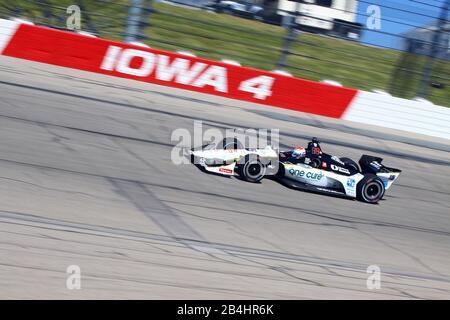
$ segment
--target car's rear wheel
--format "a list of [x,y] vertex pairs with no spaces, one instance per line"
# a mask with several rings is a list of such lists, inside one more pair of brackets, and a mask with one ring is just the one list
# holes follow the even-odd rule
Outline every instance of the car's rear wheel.
[[357,196],[359,200],[369,203],[376,203],[383,198],[385,191],[384,184],[380,178],[373,174],[366,174],[362,180],[358,183],[357,188]]
[[236,170],[240,177],[249,182],[255,183],[260,181],[264,178],[267,169],[265,165],[256,157],[251,157],[247,156],[243,164],[237,164]]

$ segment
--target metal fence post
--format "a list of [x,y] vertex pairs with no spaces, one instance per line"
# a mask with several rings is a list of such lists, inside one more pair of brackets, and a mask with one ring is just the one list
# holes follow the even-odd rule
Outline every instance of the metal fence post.
[[127,22],[127,26],[125,38],[125,42],[131,42],[136,41],[136,40],[139,35],[141,18],[141,14],[142,0],[130,0],[130,6],[128,14]]
[[153,11],[153,0],[144,0],[144,5],[142,17],[141,22],[141,28],[140,30],[141,34],[140,34],[144,39],[145,37],[143,33],[145,28],[149,26],[150,26],[150,15]]
[[423,98],[427,98],[428,94],[432,70],[434,60],[438,52],[438,48],[440,45],[441,39],[441,35],[444,27],[446,23],[448,12],[450,5],[450,0],[448,0],[442,5],[440,16],[437,23],[436,31],[434,31],[431,45],[431,50],[429,55],[427,55],[423,76],[420,85],[419,89],[418,96]]
[[290,52],[290,47],[293,41],[296,37],[296,29],[295,31],[296,21],[297,17],[299,16],[300,2],[296,2],[295,11],[293,15],[287,15],[283,16],[283,24],[287,29],[287,34],[283,41],[283,45],[281,49],[281,53],[276,67],[280,70],[284,70],[288,64],[287,63],[287,59]]
[[286,68],[287,64],[287,58],[289,54],[289,50],[292,42],[295,38],[295,34],[294,25],[295,18],[294,17],[289,15],[290,16],[283,16],[283,19],[286,19],[286,22],[287,34],[283,41],[283,45],[281,49],[281,52],[279,60],[277,64],[277,69],[279,70],[283,70]]

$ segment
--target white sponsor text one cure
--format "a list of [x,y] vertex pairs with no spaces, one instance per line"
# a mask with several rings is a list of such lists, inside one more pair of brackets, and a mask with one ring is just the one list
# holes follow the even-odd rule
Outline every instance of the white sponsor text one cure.
[[[171,82],[201,88],[208,86],[212,87],[216,92],[229,93],[228,70],[225,66],[213,65],[197,61],[192,62],[193,59],[177,57],[170,63],[170,56],[158,53],[128,48],[123,48],[111,45],[107,50],[101,65],[101,69],[109,71],[116,71],[120,73],[138,77],[149,77],[152,73],[157,80]],[[240,91],[251,93],[255,99],[263,100],[272,95],[272,89],[275,78],[265,75],[261,75],[240,82],[238,89]],[[142,59],[142,63],[137,66],[132,65],[132,59],[137,58]]]

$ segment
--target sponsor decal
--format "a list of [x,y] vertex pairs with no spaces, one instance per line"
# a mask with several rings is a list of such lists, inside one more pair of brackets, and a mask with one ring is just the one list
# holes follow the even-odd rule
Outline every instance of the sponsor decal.
[[330,158],[337,162],[343,165],[346,165],[340,160],[341,159],[336,156],[333,156]]
[[355,186],[355,180],[350,178],[350,179],[347,180],[347,186],[351,188],[354,188]]
[[325,168],[327,167],[327,163],[326,162],[322,162],[322,167]]
[[381,164],[376,161],[372,161],[370,164],[371,166],[378,170],[380,170],[382,166]]
[[290,169],[289,172],[292,176],[306,178],[306,179],[315,180],[320,180],[323,178],[323,174],[322,173],[318,173],[307,171],[302,170]]
[[234,173],[233,172],[233,170],[225,168],[221,168],[220,167],[219,172],[230,174]]
[[336,171],[348,174],[350,174],[350,171],[348,169],[337,166],[333,164],[330,165],[330,166],[333,171]]

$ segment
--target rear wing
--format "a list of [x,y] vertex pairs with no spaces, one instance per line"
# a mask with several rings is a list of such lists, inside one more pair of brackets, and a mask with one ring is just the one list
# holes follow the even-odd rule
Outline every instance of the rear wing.
[[402,171],[399,169],[388,167],[382,164],[383,158],[367,155],[362,155],[359,161],[360,168],[363,174],[370,173],[377,175],[383,182],[387,190],[397,178]]

